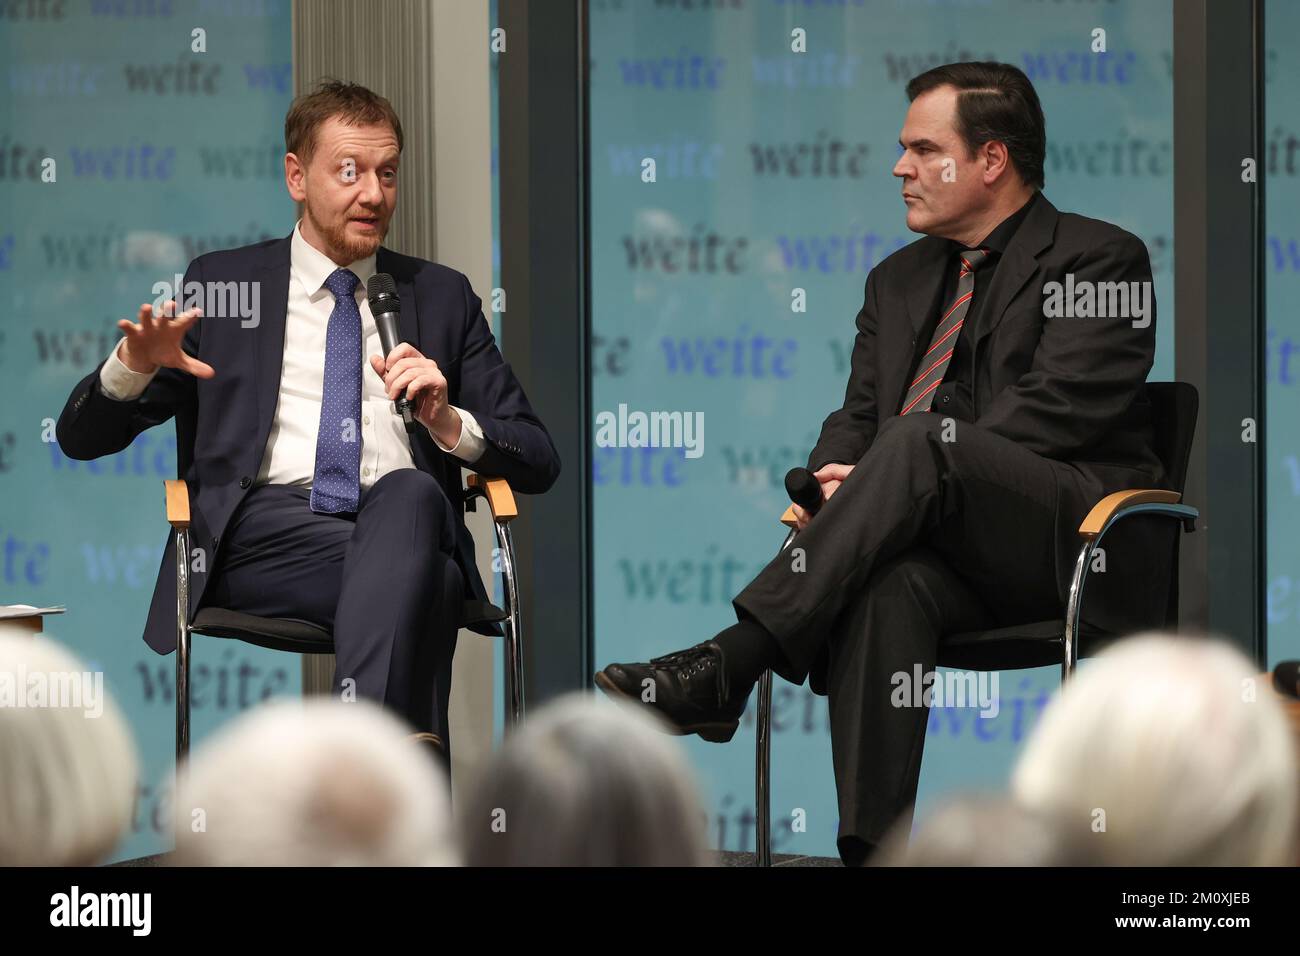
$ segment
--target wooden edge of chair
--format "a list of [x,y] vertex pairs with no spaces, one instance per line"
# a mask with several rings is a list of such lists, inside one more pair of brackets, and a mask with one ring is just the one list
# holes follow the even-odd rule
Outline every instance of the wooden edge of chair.
[[495,521],[508,522],[519,515],[513,492],[507,480],[503,478],[492,478],[473,473],[468,476],[467,482],[471,487],[483,490]]
[[1101,499],[1090,511],[1079,527],[1079,534],[1086,538],[1097,537],[1110,519],[1124,508],[1134,505],[1151,503],[1170,504],[1178,504],[1181,500],[1181,495],[1174,491],[1158,489],[1131,489],[1110,494]]
[[440,752],[445,750],[442,739],[437,734],[430,732],[416,732],[407,735],[407,740],[414,743],[430,746]]
[[190,504],[186,482],[182,480],[164,480],[167,520],[174,529],[181,529],[190,527]]
[[[1150,503],[1177,504],[1181,501],[1181,495],[1177,492],[1160,489],[1131,489],[1110,494],[1099,501],[1091,510],[1079,527],[1079,535],[1086,537],[1094,537],[1099,534],[1109,520],[1122,509],[1133,505]],[[796,527],[797,523],[793,504],[781,514],[780,523],[791,528]]]

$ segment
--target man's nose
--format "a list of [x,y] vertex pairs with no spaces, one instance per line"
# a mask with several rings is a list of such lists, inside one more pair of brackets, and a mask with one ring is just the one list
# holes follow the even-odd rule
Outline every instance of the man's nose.
[[369,209],[376,209],[382,205],[383,195],[377,174],[371,173],[365,176],[361,177],[359,201]]

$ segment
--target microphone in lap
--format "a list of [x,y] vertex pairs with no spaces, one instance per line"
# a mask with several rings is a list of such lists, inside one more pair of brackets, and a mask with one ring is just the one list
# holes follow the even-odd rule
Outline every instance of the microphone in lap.
[[810,518],[817,513],[824,501],[821,484],[811,471],[802,467],[797,467],[790,470],[785,477],[785,487],[790,500],[807,512]]
[[1279,661],[1273,672],[1273,687],[1279,693],[1292,698],[1300,698],[1300,660]]

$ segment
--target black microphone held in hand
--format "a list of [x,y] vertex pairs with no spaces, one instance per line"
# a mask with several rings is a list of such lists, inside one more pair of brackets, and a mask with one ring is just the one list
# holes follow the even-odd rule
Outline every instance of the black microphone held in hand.
[[824,501],[821,484],[811,471],[802,467],[797,467],[790,470],[785,477],[785,487],[790,500],[807,512],[810,518],[817,513]]
[[[400,311],[400,301],[393,278],[388,274],[376,273],[367,281],[367,299],[380,336],[384,360],[400,342],[398,330]],[[395,403],[408,433],[415,432],[416,423],[414,402],[400,394]]]
[[1273,670],[1273,686],[1278,693],[1295,698],[1300,698],[1300,660],[1280,661]]

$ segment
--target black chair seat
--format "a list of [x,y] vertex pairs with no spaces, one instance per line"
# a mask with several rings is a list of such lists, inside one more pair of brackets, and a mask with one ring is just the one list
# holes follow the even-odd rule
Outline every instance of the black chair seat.
[[206,607],[198,611],[191,626],[192,633],[238,640],[275,650],[303,653],[332,653],[334,649],[332,636],[329,631],[311,623],[295,619],[260,617],[224,608]]
[[[237,640],[274,650],[306,654],[334,653],[333,637],[329,631],[311,623],[295,619],[261,617],[223,608],[205,607],[198,611],[191,626],[191,633]],[[463,602],[460,626],[465,627],[475,624],[506,620],[506,611],[488,602],[472,600]]]
[[[938,648],[938,662],[939,666],[975,670],[997,670],[1026,668],[1061,664],[1064,627],[1061,618],[993,629],[945,635]],[[1091,627],[1085,622],[1080,629],[1079,658],[1095,656],[1105,645],[1115,640],[1119,635]]]

